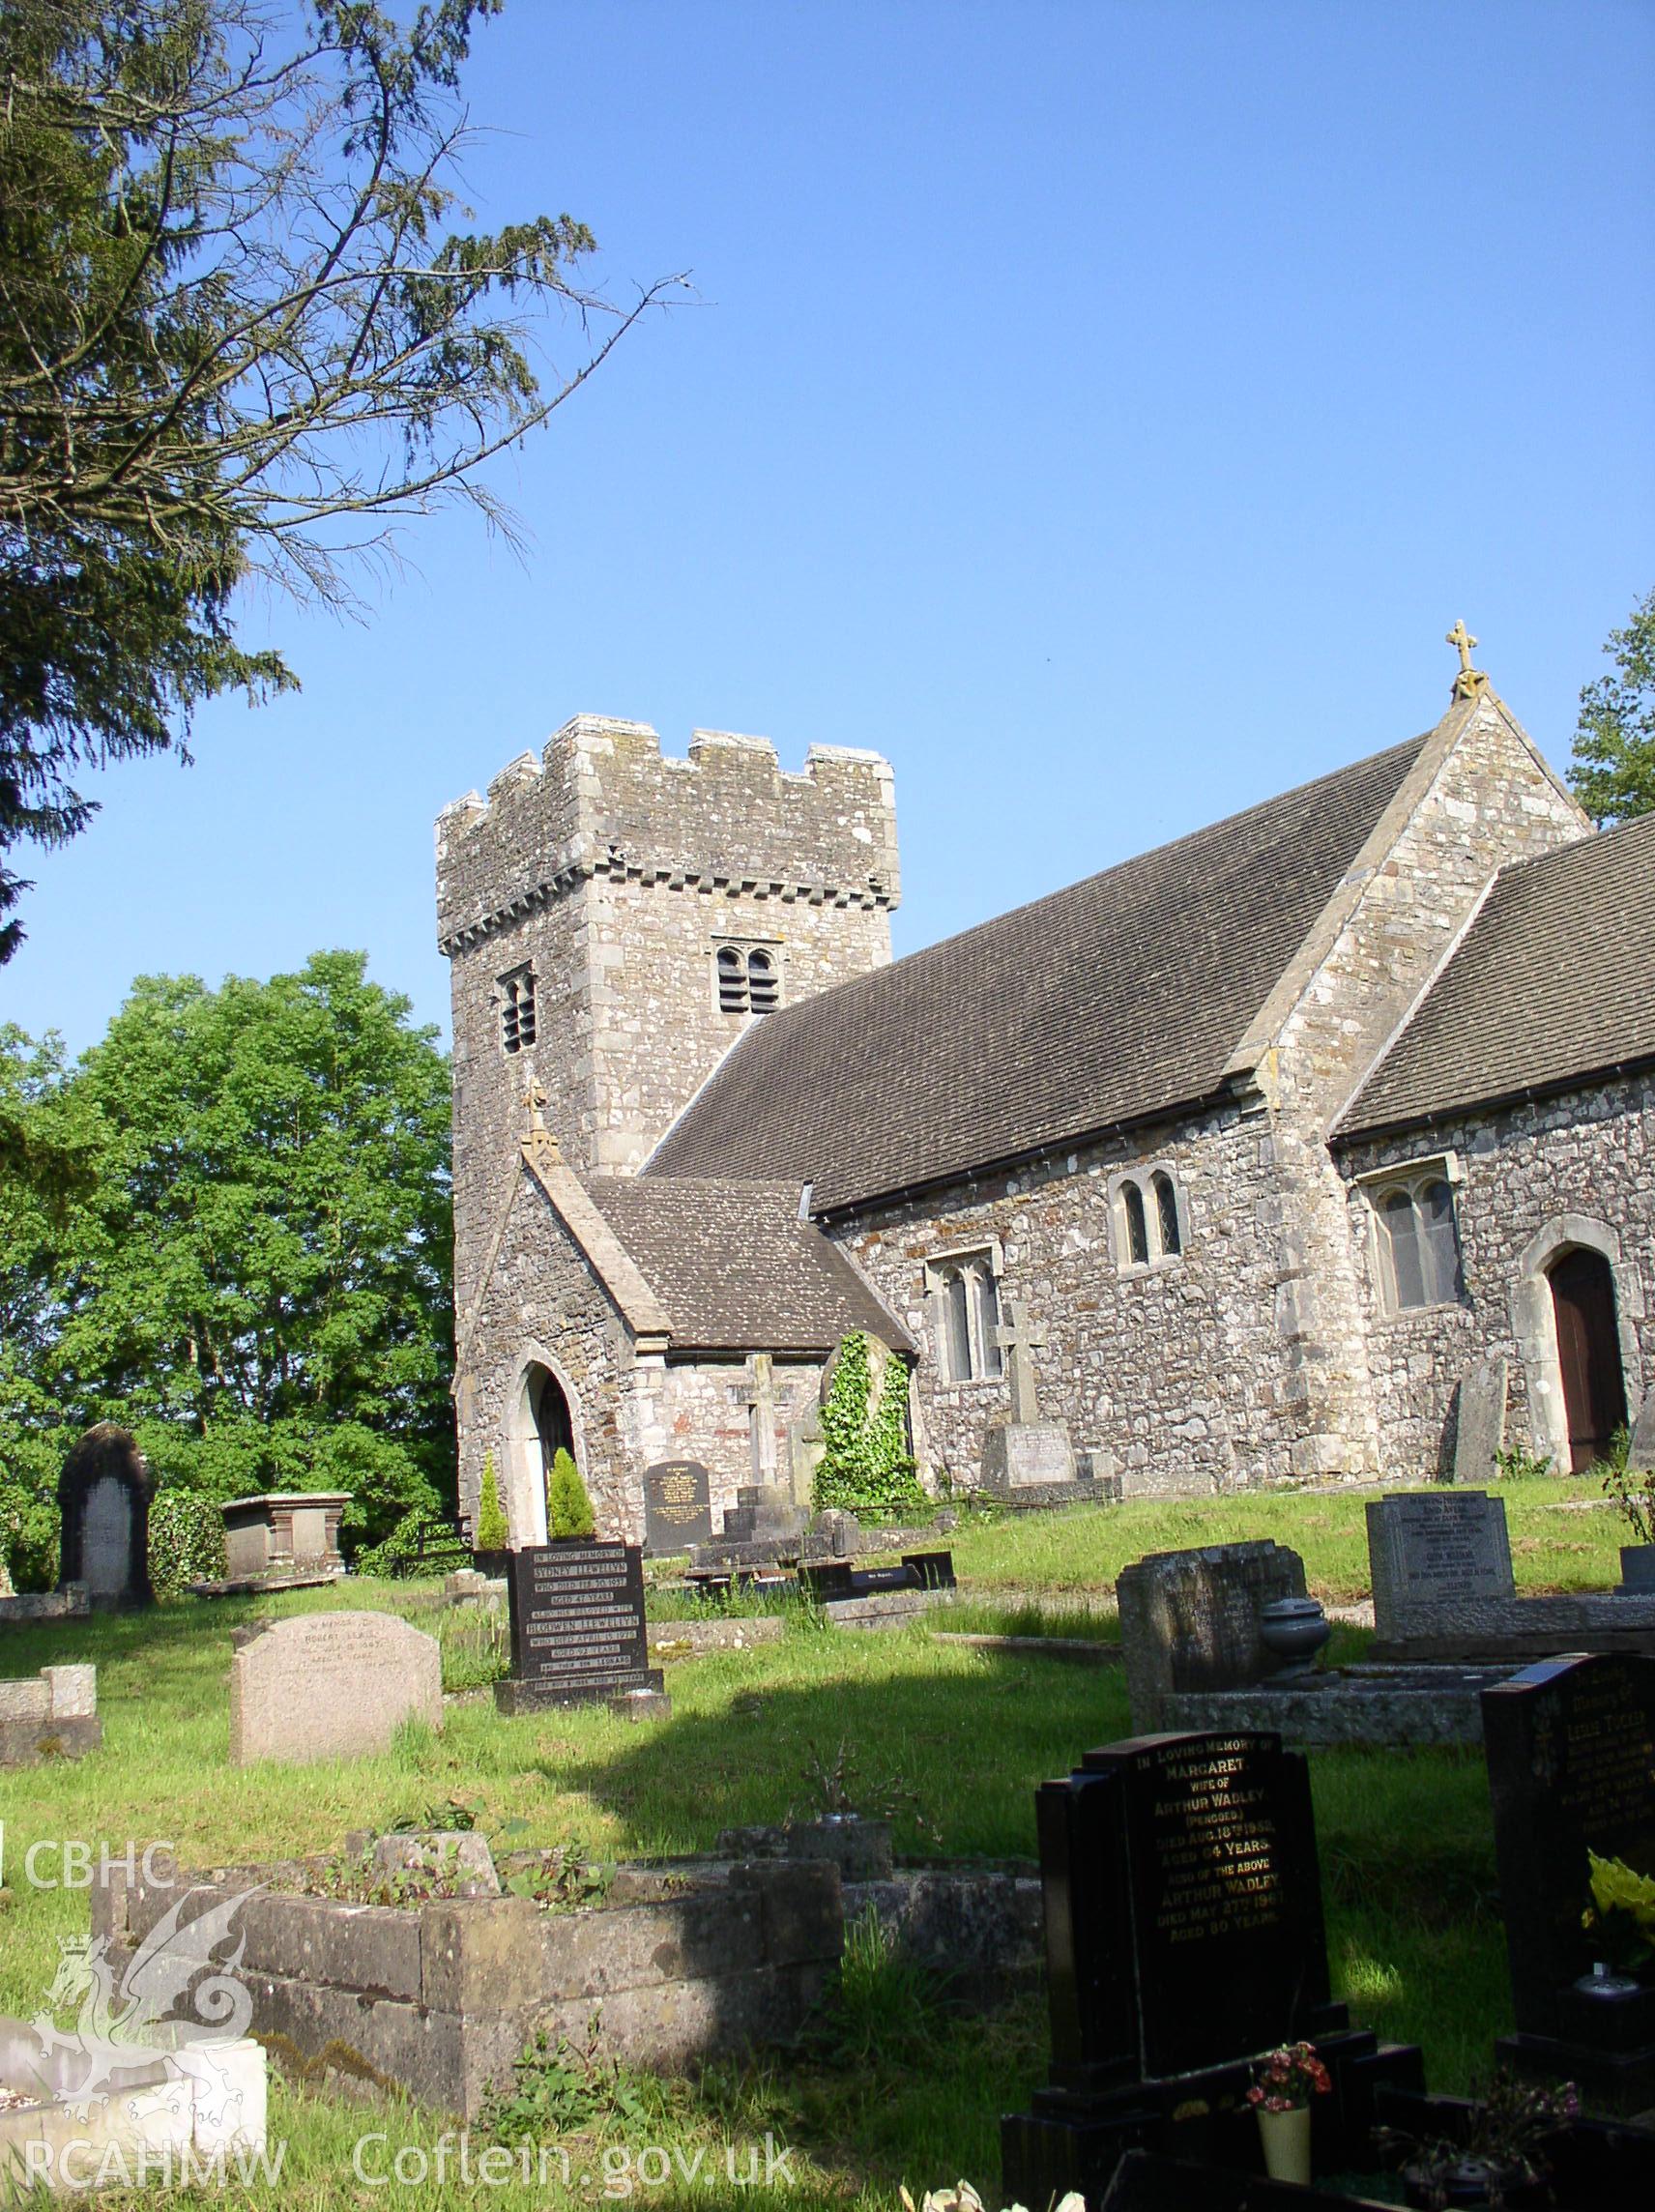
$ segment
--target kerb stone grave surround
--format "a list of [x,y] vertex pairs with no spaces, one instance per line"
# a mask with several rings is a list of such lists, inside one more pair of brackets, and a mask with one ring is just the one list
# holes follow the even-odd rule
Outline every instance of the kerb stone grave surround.
[[44,1758],[79,1756],[102,1745],[102,1724],[97,1714],[97,1669],[92,1663],[47,1666],[32,1677],[0,1679],[0,1767],[32,1764]]
[[436,1641],[388,1613],[334,1611],[304,1615],[235,1632],[231,1674],[230,1758],[235,1766],[272,1760],[302,1763],[385,1753],[404,1719],[419,1719],[439,1732],[443,1724],[440,1646]]

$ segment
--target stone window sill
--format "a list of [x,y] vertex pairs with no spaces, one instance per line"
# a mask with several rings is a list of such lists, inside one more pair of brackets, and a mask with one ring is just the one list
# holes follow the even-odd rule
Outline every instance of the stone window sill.
[[1429,1321],[1449,1314],[1469,1314],[1468,1302],[1461,1298],[1399,1308],[1391,1311],[1383,1311],[1378,1316],[1377,1326],[1386,1329],[1396,1329],[1420,1321]]
[[1164,1257],[1145,1263],[1128,1263],[1118,1269],[1119,1280],[1126,1281],[1176,1275],[1184,1271],[1185,1258],[1181,1255]]

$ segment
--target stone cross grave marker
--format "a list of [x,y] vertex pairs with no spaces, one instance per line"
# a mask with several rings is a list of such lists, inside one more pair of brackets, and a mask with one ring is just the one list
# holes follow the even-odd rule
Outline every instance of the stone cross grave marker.
[[148,1569],[148,1515],[155,1480],[132,1436],[113,1423],[100,1423],[85,1433],[67,1455],[57,1487],[61,1521],[59,1588],[83,1582],[93,1608],[121,1609],[148,1605],[153,1597]]
[[439,1732],[443,1724],[440,1647],[436,1641],[393,1615],[375,1612],[336,1611],[298,1615],[236,1632],[231,1671],[230,1757],[236,1766],[271,1760],[304,1762],[369,1756],[387,1751],[404,1719],[419,1719]]
[[[1481,1701],[1501,1906],[1518,2034],[1500,2049],[1518,2062],[1543,2063],[1554,2045],[1554,2078],[1577,2077],[1587,2094],[1608,2085],[1616,2106],[1639,2110],[1655,2099],[1655,1983],[1618,2001],[1575,1987],[1603,1957],[1582,1920],[1589,1902],[1589,1853],[1620,1860],[1641,1875],[1655,1875],[1655,1658],[1618,1652],[1545,1661],[1483,1692]],[[1617,2076],[1623,2077],[1628,2099],[1613,2094]]]
[[709,1470],[693,1459],[656,1463],[645,1470],[646,1548],[653,1556],[682,1552],[694,1545],[710,1543],[712,1537]]
[[1472,1367],[1464,1375],[1459,1387],[1454,1464],[1455,1483],[1482,1483],[1497,1477],[1496,1454],[1504,1448],[1509,1386],[1509,1366],[1505,1358],[1495,1357]]
[[1259,1621],[1263,1604],[1307,1593],[1302,1558],[1291,1549],[1263,1540],[1148,1556],[1124,1569],[1118,1582],[1122,1648],[1134,1729],[1148,1733],[1167,1725],[1166,1703],[1176,1693],[1237,1689],[1262,1681],[1284,1664],[1263,1645]]
[[1463,1624],[1466,1605],[1512,1600],[1515,1588],[1503,1501],[1479,1491],[1444,1491],[1395,1496],[1370,1501],[1366,1508],[1371,1578],[1378,1635],[1386,1642],[1456,1632]]
[[533,1711],[548,1706],[610,1701],[642,1694],[663,1695],[663,1673],[648,1666],[642,1557],[639,1548],[609,1541],[567,1541],[514,1550],[508,1558],[508,1580],[512,1675],[495,1686],[497,1705],[506,1713]]
[[1030,1322],[1024,1303],[1014,1300],[1007,1305],[1008,1321],[996,1329],[996,1343],[1002,1353],[1009,1354],[1007,1373],[1010,1386],[1011,1419],[1014,1425],[1035,1425],[1040,1418],[1031,1353],[1044,1349],[1049,1341],[1043,1328]]

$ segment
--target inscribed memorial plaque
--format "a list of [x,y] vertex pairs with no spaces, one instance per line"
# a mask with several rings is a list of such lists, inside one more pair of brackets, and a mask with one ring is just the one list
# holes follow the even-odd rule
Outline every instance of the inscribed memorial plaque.
[[1376,1624],[1379,1638],[1401,1637],[1421,1625],[1422,1617],[1451,1615],[1458,1605],[1513,1598],[1514,1583],[1503,1501],[1474,1490],[1392,1496],[1367,1503],[1366,1511]]
[[1598,1956],[1581,1919],[1588,1902],[1589,1853],[1621,1860],[1640,1874],[1655,1875],[1655,1658],[1603,1654],[1543,1662],[1484,1692],[1481,1699],[1497,1868],[1517,2025],[1521,2033],[1553,2038],[1569,2029],[1570,1987],[1590,1971]]
[[1046,1907],[1055,2081],[1092,2089],[1125,2078],[1153,2079],[1235,2059],[1327,2025],[1327,1962],[1307,1770],[1303,1757],[1285,1753],[1276,1735],[1235,1732],[1133,1739],[1085,1755],[1080,1771],[1038,1791],[1037,1819]]
[[689,1460],[655,1464],[645,1470],[646,1548],[653,1556],[679,1553],[712,1540],[709,1471],[702,1463]]
[[648,1666],[641,1550],[618,1542],[565,1542],[517,1550],[508,1557],[508,1580],[511,1644],[511,1680],[549,1702],[564,1699],[573,1703],[661,1687],[661,1674]]

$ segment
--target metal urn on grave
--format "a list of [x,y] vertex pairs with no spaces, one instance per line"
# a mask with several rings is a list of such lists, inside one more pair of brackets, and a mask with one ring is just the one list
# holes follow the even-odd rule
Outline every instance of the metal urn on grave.
[[1283,2042],[1314,2041],[1335,2085],[1315,2115],[1320,2166],[1349,2165],[1370,2133],[1378,2085],[1423,2089],[1420,2052],[1350,2027],[1345,2006],[1331,2000],[1307,1763],[1270,1732],[1234,1732],[1140,1736],[1086,1754],[1077,1770],[1036,1791],[1053,2054],[1048,2086],[1035,2094],[1031,2110],[1002,2120],[1002,2168],[1005,2197],[1032,2205],[1078,2189],[1096,2207],[1124,2150],[1135,2145],[1245,2168],[1259,2161],[1257,2120],[1244,2099],[1258,2054]]
[[122,1610],[145,1607],[154,1601],[148,1567],[148,1516],[155,1486],[152,1470],[130,1432],[105,1421],[88,1430],[68,1453],[56,1487],[61,1517],[59,1588],[82,1583],[94,1610]]
[[649,1667],[641,1549],[618,1542],[566,1540],[512,1551],[507,1566],[511,1652],[511,1675],[494,1686],[497,1705],[507,1715],[552,1707],[603,1702],[630,1717],[661,1717],[670,1711],[662,1671]]
[[1638,1881],[1655,1878],[1655,1658],[1613,1652],[1543,1662],[1482,1693],[1485,1746],[1517,2033],[1497,2045],[1500,2059],[1530,2079],[1576,2081],[1587,2108],[1631,2114],[1655,2107],[1655,1976],[1634,1913],[1603,1908],[1592,1882],[1596,1859],[1602,1895],[1638,1897]]

